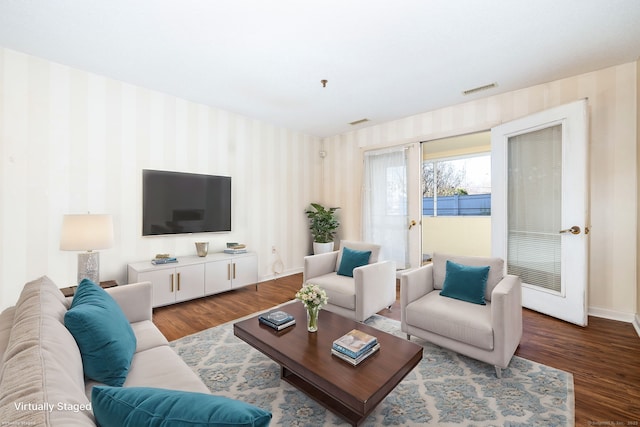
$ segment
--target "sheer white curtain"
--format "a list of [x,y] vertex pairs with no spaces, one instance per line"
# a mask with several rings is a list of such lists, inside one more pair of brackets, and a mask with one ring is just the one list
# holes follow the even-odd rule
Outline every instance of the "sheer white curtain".
[[364,159],[362,233],[364,241],[376,243],[382,245],[381,258],[395,261],[398,269],[407,268],[409,264],[408,255],[408,182],[408,153],[404,147],[364,152]]

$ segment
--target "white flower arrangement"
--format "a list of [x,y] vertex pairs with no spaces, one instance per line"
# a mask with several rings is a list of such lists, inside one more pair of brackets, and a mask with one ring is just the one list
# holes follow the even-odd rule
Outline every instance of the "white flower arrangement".
[[327,304],[328,298],[326,292],[317,285],[312,284],[308,284],[303,286],[295,295],[295,299],[296,299],[302,302],[306,309],[310,308],[321,307]]

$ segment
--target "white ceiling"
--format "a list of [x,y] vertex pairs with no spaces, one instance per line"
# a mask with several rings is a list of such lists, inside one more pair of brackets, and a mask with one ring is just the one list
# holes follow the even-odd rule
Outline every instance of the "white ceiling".
[[[526,87],[636,60],[640,55],[640,0],[323,0],[0,0],[0,45],[46,59],[314,135],[324,137],[478,98]],[[495,82],[498,87],[465,97],[461,91]],[[366,117],[370,122],[354,126],[347,124]],[[319,80],[329,80],[325,89]]]

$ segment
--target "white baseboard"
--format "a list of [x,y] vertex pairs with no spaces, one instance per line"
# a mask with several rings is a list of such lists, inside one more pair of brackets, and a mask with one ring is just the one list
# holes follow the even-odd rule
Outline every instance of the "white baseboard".
[[588,307],[588,315],[603,318],[630,323],[634,323],[634,318],[638,317],[632,313],[621,312],[613,310],[596,307]]
[[270,274],[259,277],[259,283],[277,279],[278,278],[279,278],[296,274],[301,273],[303,272],[303,268],[297,268],[299,269],[294,269],[286,270],[281,273],[277,274]]
[[635,319],[634,317],[633,325],[639,337],[640,337],[640,314],[636,314]]

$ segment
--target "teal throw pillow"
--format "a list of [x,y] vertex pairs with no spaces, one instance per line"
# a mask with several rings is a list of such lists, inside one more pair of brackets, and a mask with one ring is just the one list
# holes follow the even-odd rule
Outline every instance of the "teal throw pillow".
[[368,264],[371,253],[371,251],[363,251],[351,249],[347,247],[343,247],[342,256],[337,274],[344,276],[353,277],[353,270],[358,267],[363,266]]
[[257,427],[268,426],[272,417],[271,413],[248,403],[224,397],[201,393],[144,387],[131,387],[121,388],[102,386],[93,386],[91,398],[93,413],[98,424],[102,427],[126,427],[155,426],[160,427],[169,426],[173,427],[214,426],[248,426]]
[[486,305],[485,298],[485,291],[490,267],[486,266],[474,267],[460,264],[447,260],[446,265],[446,273],[442,291],[441,290],[440,295],[481,305]]
[[64,323],[75,339],[81,354],[84,372],[86,376],[96,381],[113,386],[122,386],[126,379],[137,344],[135,335],[128,320],[115,300],[103,289],[88,279],[84,279],[79,285],[76,291],[70,308],[64,316]]

